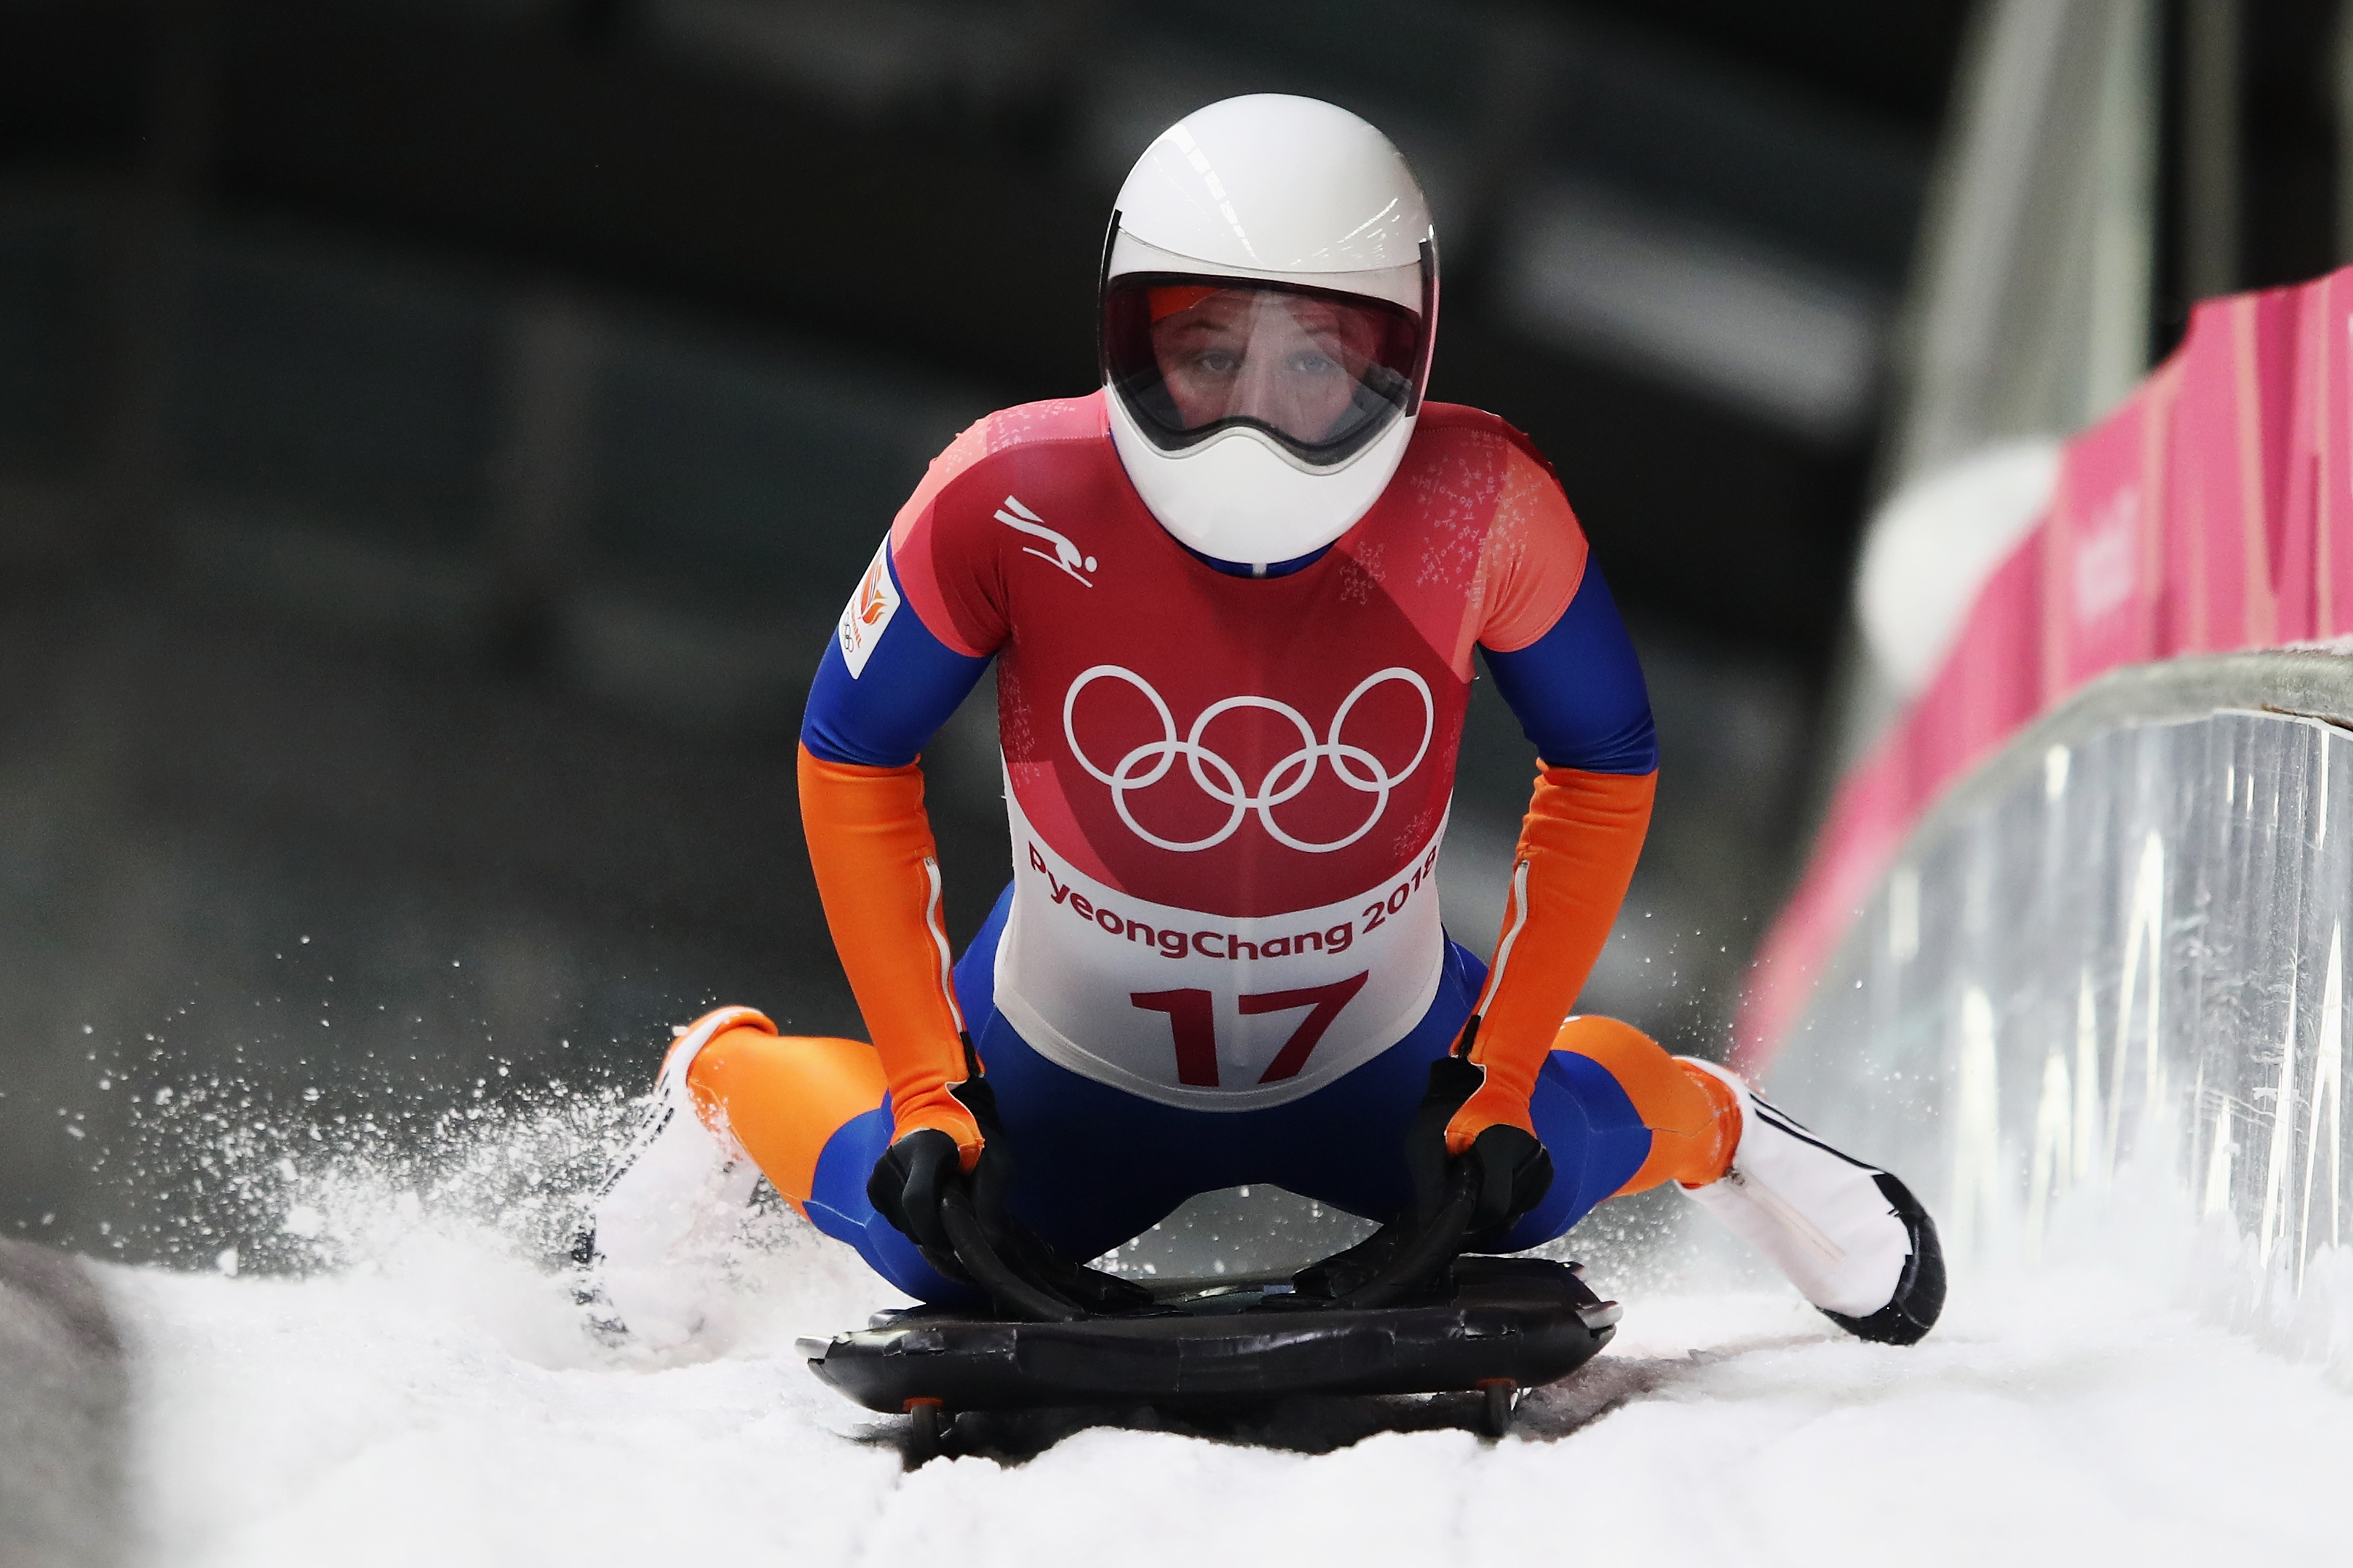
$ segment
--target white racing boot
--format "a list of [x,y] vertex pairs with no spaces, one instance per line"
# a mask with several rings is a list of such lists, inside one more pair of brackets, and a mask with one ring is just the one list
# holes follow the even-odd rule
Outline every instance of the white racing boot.
[[713,1131],[697,1112],[686,1079],[702,1047],[726,1030],[745,1026],[774,1030],[765,1017],[749,1007],[725,1007],[705,1015],[673,1041],[630,1142],[594,1200],[587,1223],[573,1243],[572,1258],[583,1269],[575,1288],[593,1333],[607,1342],[661,1351],[685,1342],[702,1327],[705,1279],[697,1253],[716,1253],[751,1197],[760,1172],[732,1139]]
[[1831,1148],[1725,1069],[1689,1058],[1680,1058],[1729,1085],[1740,1105],[1741,1127],[1730,1166],[1721,1180],[1684,1191],[1742,1238],[1771,1258],[1809,1300],[1842,1327],[1865,1341],[1909,1345],[1925,1336],[1940,1314],[1946,1293],[1945,1266],[1934,1223],[1901,1181]]

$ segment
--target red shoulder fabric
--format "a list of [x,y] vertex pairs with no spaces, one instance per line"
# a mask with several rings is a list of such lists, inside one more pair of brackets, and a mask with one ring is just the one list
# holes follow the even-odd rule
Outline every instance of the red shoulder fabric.
[[894,518],[890,535],[891,557],[908,601],[928,630],[949,648],[971,658],[997,652],[1009,634],[1009,609],[1003,569],[1004,524],[1017,529],[1036,520],[1008,510],[1019,474],[1059,444],[1099,444],[1108,437],[1100,395],[1020,405],[992,414],[965,429],[931,465],[923,481]]
[[1374,513],[1336,545],[1412,620],[1420,634],[1466,684],[1473,678],[1475,647],[1510,653],[1534,643],[1567,610],[1583,577],[1588,550],[1580,527],[1550,469],[1520,433],[1491,415],[1460,405],[1426,403],[1409,458]]
[[1590,556],[1587,539],[1553,471],[1517,432],[1503,426],[1512,439],[1493,522],[1483,542],[1480,577],[1478,644],[1498,653],[1515,652],[1535,643],[1554,626],[1577,595]]

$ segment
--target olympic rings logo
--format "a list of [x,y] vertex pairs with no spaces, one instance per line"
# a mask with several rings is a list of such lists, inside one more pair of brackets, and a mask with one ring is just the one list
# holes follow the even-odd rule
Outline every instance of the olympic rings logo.
[[[1254,696],[1229,697],[1204,709],[1180,740],[1173,713],[1150,682],[1126,668],[1107,664],[1088,668],[1070,686],[1063,706],[1064,733],[1072,755],[1091,776],[1110,787],[1120,819],[1143,840],[1161,849],[1186,854],[1210,848],[1230,837],[1252,811],[1271,837],[1293,849],[1317,854],[1343,849],[1362,838],[1378,822],[1393,791],[1415,772],[1427,755],[1434,733],[1436,707],[1427,682],[1411,669],[1392,666],[1366,678],[1342,701],[1320,742],[1303,714],[1277,700]],[[1145,697],[1159,719],[1163,736],[1133,748],[1108,772],[1089,757],[1077,738],[1072,716],[1080,695],[1089,685],[1103,678],[1126,683]],[[1424,710],[1423,733],[1411,761],[1393,774],[1371,752],[1341,740],[1353,708],[1367,694],[1389,682],[1405,682],[1419,695]],[[1181,756],[1194,782],[1209,798],[1230,808],[1227,823],[1206,837],[1181,842],[1159,837],[1137,823],[1127,796],[1166,778]],[[1272,765],[1254,791],[1246,787],[1236,767],[1201,741],[1211,723],[1228,712],[1254,709],[1280,715],[1295,728],[1302,744]],[[1367,817],[1352,833],[1331,842],[1312,842],[1291,836],[1275,820],[1273,809],[1306,791],[1325,762],[1342,784],[1373,798]]]

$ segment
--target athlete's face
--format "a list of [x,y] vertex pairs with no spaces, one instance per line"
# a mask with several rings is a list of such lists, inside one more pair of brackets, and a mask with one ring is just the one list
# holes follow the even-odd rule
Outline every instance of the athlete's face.
[[1251,417],[1303,442],[1327,439],[1350,408],[1353,394],[1376,346],[1365,318],[1315,299],[1252,290],[1221,290],[1152,323],[1152,344],[1166,384],[1186,428],[1198,428],[1227,417]]

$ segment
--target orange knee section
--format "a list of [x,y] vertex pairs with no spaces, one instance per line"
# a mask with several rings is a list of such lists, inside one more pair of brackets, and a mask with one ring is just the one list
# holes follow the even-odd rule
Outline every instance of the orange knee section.
[[1731,1090],[1715,1077],[1684,1065],[1642,1032],[1620,1021],[1598,1016],[1567,1018],[1555,1037],[1552,1049],[1576,1052],[1599,1063],[1619,1082],[1653,1138],[1651,1152],[1620,1194],[1640,1192],[1672,1180],[1696,1186],[1715,1181],[1728,1168],[1739,1131],[1738,1105]]
[[876,1049],[862,1042],[835,1037],[781,1037],[748,1026],[721,1033],[703,1047],[689,1071],[688,1084],[705,1120],[721,1121],[796,1211],[805,1212],[819,1155],[833,1132],[849,1121],[883,1104],[887,1079]]

